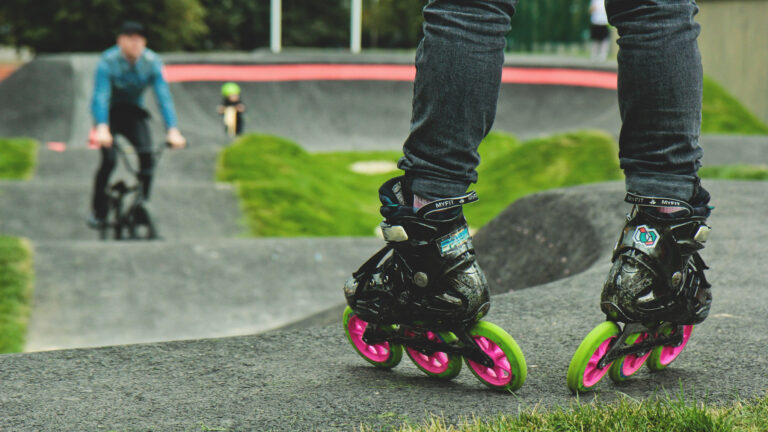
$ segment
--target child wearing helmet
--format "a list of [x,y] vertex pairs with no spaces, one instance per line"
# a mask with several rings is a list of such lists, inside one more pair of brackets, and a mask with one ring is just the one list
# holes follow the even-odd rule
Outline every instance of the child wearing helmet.
[[229,127],[225,118],[225,131],[231,135],[238,136],[242,133],[244,124],[243,119],[243,114],[246,110],[246,106],[242,101],[240,96],[241,90],[238,84],[231,82],[224,83],[221,88],[222,98],[222,102],[218,107],[218,112],[224,117],[228,108],[233,108],[236,114],[235,119],[234,131],[228,131]]

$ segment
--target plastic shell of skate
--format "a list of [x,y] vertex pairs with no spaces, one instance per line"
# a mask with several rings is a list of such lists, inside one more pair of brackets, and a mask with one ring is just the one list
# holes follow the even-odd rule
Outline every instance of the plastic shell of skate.
[[[409,339],[421,338],[433,344],[446,344],[445,352],[438,349],[427,350],[397,344],[388,341],[371,344],[366,343],[363,339],[368,323],[357,317],[348,306],[343,315],[344,328],[348,339],[358,354],[371,364],[381,368],[391,368],[399,364],[404,346],[409,357],[419,370],[431,377],[448,381],[458,375],[462,367],[461,362],[462,356],[455,351],[462,348],[459,339],[454,333],[447,331],[436,332],[407,327],[396,329],[390,326],[382,329],[393,334],[392,338]],[[479,321],[471,327],[468,333],[474,344],[487,356],[492,360],[492,366],[486,366],[464,356],[464,361],[472,373],[487,386],[500,391],[513,391],[518,389],[524,384],[527,374],[527,366],[521,349],[511,336],[497,325],[484,321]]]

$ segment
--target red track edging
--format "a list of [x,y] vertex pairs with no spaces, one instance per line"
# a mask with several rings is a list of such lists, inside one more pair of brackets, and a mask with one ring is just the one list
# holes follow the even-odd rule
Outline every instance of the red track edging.
[[[221,82],[225,81],[248,82],[329,81],[413,81],[416,70],[413,65],[324,64],[253,65],[182,64],[184,65],[166,65],[164,74],[169,82],[187,82],[206,81]],[[503,67],[502,83],[573,86],[612,89],[617,89],[617,74],[613,72],[559,68],[535,68]]]

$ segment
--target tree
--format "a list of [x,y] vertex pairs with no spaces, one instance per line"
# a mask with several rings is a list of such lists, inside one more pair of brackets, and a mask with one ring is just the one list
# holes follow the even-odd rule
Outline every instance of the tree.
[[210,31],[202,47],[206,49],[243,50],[249,50],[269,45],[269,27],[270,1],[220,0],[200,0],[206,11],[205,22]]
[[406,1],[398,0],[366,0],[364,7],[364,17],[363,21],[364,35],[364,45],[369,47],[392,48],[416,48],[423,35],[422,26],[423,22],[422,11],[425,2],[410,0]]
[[198,0],[136,0],[129,2],[118,0],[69,0],[65,2],[50,0],[3,0],[0,4],[0,16],[5,19],[5,25],[10,27],[9,33],[11,41],[18,47],[27,46],[38,52],[95,51],[100,51],[113,44],[118,30],[125,19],[140,20],[146,27],[151,46],[159,50],[175,50],[193,48],[200,44],[200,40],[208,31],[203,19],[205,12]]

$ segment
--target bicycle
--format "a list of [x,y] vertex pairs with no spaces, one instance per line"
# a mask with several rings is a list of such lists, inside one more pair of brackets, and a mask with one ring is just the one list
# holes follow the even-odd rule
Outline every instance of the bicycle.
[[[151,214],[146,205],[144,193],[143,180],[139,175],[139,171],[132,162],[124,145],[115,140],[113,144],[121,161],[129,173],[133,175],[135,182],[130,184],[125,180],[119,179],[110,184],[107,188],[108,206],[106,221],[99,229],[99,236],[101,240],[106,240],[109,236],[109,231],[112,231],[113,239],[118,240],[128,239],[133,240],[143,239],[152,240],[159,238],[157,229]],[[156,168],[165,149],[171,145],[167,142],[152,152],[154,163]],[[126,206],[126,200],[130,201]]]

